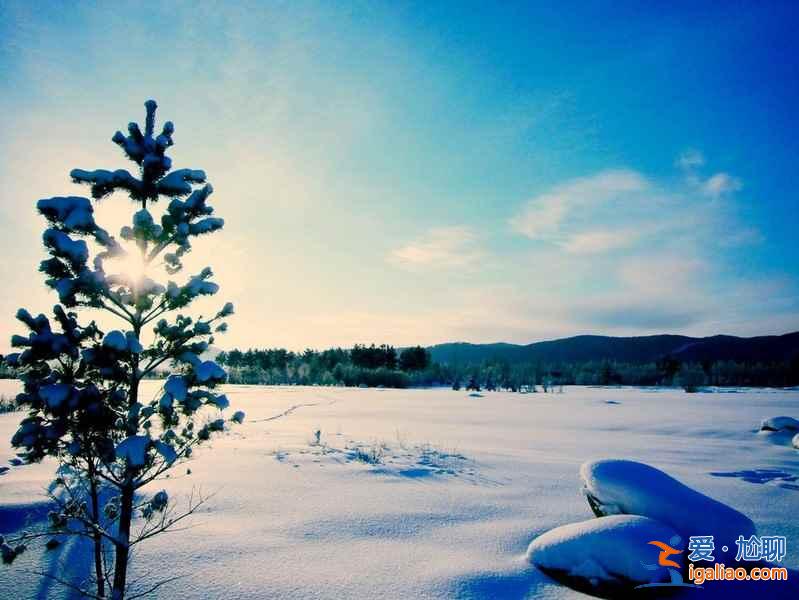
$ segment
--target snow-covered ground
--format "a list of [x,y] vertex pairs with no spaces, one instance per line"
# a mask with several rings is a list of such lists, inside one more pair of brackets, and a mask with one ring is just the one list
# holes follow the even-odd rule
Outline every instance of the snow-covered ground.
[[[786,567],[799,569],[799,452],[790,445],[794,432],[759,432],[763,418],[799,414],[799,391],[739,390],[734,393],[686,394],[680,390],[568,388],[562,393],[538,394],[484,393],[481,398],[449,390],[399,390],[226,386],[232,408],[246,411],[246,423],[212,442],[160,485],[174,498],[188,495],[193,487],[215,495],[186,530],[153,538],[134,559],[132,577],[186,575],[158,592],[160,598],[468,598],[581,597],[526,562],[525,553],[533,538],[556,527],[594,518],[581,490],[580,465],[589,459],[620,458],[641,461],[658,468],[692,488],[740,511],[754,522],[760,534],[787,536]],[[53,463],[12,468],[0,478],[0,533],[19,529],[24,518],[32,522],[46,514],[42,491],[52,474]],[[10,567],[0,566],[0,598],[64,597],[64,590],[25,571],[54,569],[59,559],[76,569],[89,567],[84,557],[67,545],[50,553],[26,552]],[[0,414],[0,467],[14,456],[8,442],[21,415]],[[0,382],[0,393],[15,394],[17,382]],[[799,598],[799,575],[794,570],[790,590]],[[155,393],[159,383],[147,382],[148,391]],[[765,582],[757,590],[771,591]]]

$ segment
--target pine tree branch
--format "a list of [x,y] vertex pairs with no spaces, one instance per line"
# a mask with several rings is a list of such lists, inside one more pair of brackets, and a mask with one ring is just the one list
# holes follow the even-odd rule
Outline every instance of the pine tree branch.
[[5,539],[7,544],[12,545],[46,537],[66,536],[91,537],[87,531],[78,531],[67,529],[48,529],[43,531],[31,532],[24,532],[24,533],[14,537],[6,537]]
[[168,353],[164,356],[157,360],[153,359],[142,371],[142,377],[152,372],[155,368],[159,366],[168,360],[174,359],[184,350],[186,346],[185,342],[180,345],[174,348]]
[[123,305],[110,297],[110,295],[106,295],[105,297],[118,306],[124,311],[124,313],[117,310],[111,307],[104,303],[100,302],[100,307],[107,311],[112,313],[121,318],[127,322],[132,324],[133,315],[126,310]]
[[194,489],[189,499],[189,507],[185,512],[174,518],[170,518],[169,514],[165,511],[158,524],[154,527],[148,530],[142,530],[134,541],[130,542],[131,547],[159,534],[174,531],[182,530],[187,528],[174,529],[174,526],[179,522],[192,515],[203,505],[215,495],[203,496],[199,495],[196,503],[194,500]]
[[165,460],[162,460],[160,465],[154,473],[146,473],[142,474],[138,482],[135,483],[135,489],[139,489],[155,480],[162,474],[167,471],[179,461],[187,456],[188,451],[199,444],[201,440],[199,438],[195,438],[182,446],[179,451],[176,452],[176,459],[169,463]]
[[142,319],[142,326],[146,324],[159,316],[165,312],[167,312],[168,308],[164,308],[168,301],[165,297],[156,307],[149,312],[144,315]]
[[[98,534],[107,539],[114,545],[119,545],[119,540],[112,534],[107,531],[97,523],[77,513],[74,514],[70,512],[66,516],[79,522],[90,532]],[[67,503],[48,491],[48,497],[60,507],[65,510],[68,508]],[[78,502],[78,500],[69,486],[65,483],[63,487],[70,496],[71,502]],[[70,533],[79,533],[66,530]],[[83,533],[88,536],[88,533]]]
[[152,262],[159,254],[171,244],[175,242],[176,238],[174,235],[167,240],[159,243],[155,245],[149,254],[146,259],[148,264]]

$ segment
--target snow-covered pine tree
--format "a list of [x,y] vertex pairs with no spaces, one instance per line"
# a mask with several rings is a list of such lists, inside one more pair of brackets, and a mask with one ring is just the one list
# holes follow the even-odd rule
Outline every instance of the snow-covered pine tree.
[[[50,257],[40,264],[48,285],[58,293],[60,303],[54,307],[52,319],[20,309],[16,316],[30,332],[12,338],[12,346],[21,350],[6,357],[6,363],[17,371],[25,386],[17,401],[27,412],[11,442],[26,463],[53,456],[60,464],[50,492],[55,505],[47,526],[0,541],[3,561],[9,563],[34,540],[48,538],[47,549],[57,546],[62,536],[79,535],[92,539],[94,549],[94,581],[88,587],[59,574],[48,574],[89,596],[122,599],[127,594],[127,570],[132,547],[169,528],[196,509],[205,498],[194,496],[180,514],[163,490],[148,497],[143,489],[191,454],[192,450],[231,421],[241,423],[245,414],[237,412],[227,421],[219,413],[229,406],[226,396],[215,391],[227,376],[221,367],[200,357],[213,341],[213,333],[226,330],[225,318],[234,312],[230,302],[208,319],[175,314],[198,298],[218,292],[209,267],[181,282],[157,283],[149,275],[177,276],[194,237],[212,233],[224,226],[207,201],[212,191],[202,170],[173,170],[166,152],[173,144],[174,124],[166,121],[160,134],[155,133],[156,102],[146,101],[145,130],[130,122],[127,135],[117,132],[112,139],[138,167],[137,177],[126,170],[71,171],[73,182],[89,185],[95,201],[122,190],[135,202],[132,225],[123,227],[117,240],[95,222],[92,201],[83,197],[57,197],[40,200],[36,207],[49,224],[42,237]],[[170,365],[172,372],[155,398],[143,398],[139,392],[141,380]],[[76,307],[82,314],[105,311],[121,321],[121,328],[103,332],[94,321],[79,325]],[[151,212],[162,197],[169,199],[165,211],[158,222]]]

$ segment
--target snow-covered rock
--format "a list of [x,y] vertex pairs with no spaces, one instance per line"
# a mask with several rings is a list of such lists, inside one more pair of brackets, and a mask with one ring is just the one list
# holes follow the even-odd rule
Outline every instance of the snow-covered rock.
[[760,427],[761,431],[781,431],[785,430],[792,431],[799,431],[799,420],[788,416],[778,416],[765,419],[762,420]]
[[669,544],[678,534],[672,527],[659,521],[642,516],[630,515],[614,515],[566,525],[551,530],[534,539],[529,546],[526,555],[529,562],[557,579],[564,579],[573,586],[595,588],[609,585],[629,587],[639,584],[671,580],[667,569],[648,569],[643,563],[658,564],[658,549],[648,544],[654,540]]
[[626,460],[601,460],[585,462],[580,470],[584,493],[596,515],[628,514],[645,516],[660,521],[674,529],[685,539],[693,535],[713,535],[719,548],[724,544],[734,548],[734,542],[740,534],[747,538],[755,533],[755,526],[749,518],[730,507],[690,488],[662,471],[643,463]]

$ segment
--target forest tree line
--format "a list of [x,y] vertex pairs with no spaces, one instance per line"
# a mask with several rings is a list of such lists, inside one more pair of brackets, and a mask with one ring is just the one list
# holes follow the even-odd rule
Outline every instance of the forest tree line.
[[221,353],[216,359],[228,368],[230,383],[257,384],[335,385],[403,388],[407,387],[450,386],[454,388],[515,391],[541,389],[565,385],[673,385],[692,390],[705,386],[726,386],[783,387],[799,385],[799,359],[782,363],[748,363],[728,361],[710,361],[684,363],[670,357],[651,363],[635,363],[601,360],[560,363],[556,362],[512,363],[500,360],[487,360],[476,363],[445,364],[433,361],[429,350],[420,346],[398,350],[391,345],[355,345],[352,349],[336,348],[320,351],[308,349],[302,352],[294,352],[284,349],[267,349],[233,350]]
[[[398,350],[391,345],[355,345],[352,349],[337,348],[296,352],[281,348],[234,350],[220,353],[215,360],[227,368],[229,383],[261,385],[331,385],[403,388],[414,387],[449,386],[458,389],[521,391],[539,389],[543,391],[565,385],[594,385],[677,386],[692,390],[706,386],[799,387],[799,357],[787,362],[767,363],[724,361],[683,362],[669,356],[656,362],[640,363],[600,360],[569,362],[548,362],[512,363],[501,360],[485,360],[478,363],[440,363],[433,360],[428,349],[418,346]],[[16,378],[15,370],[1,367],[0,378]]]

